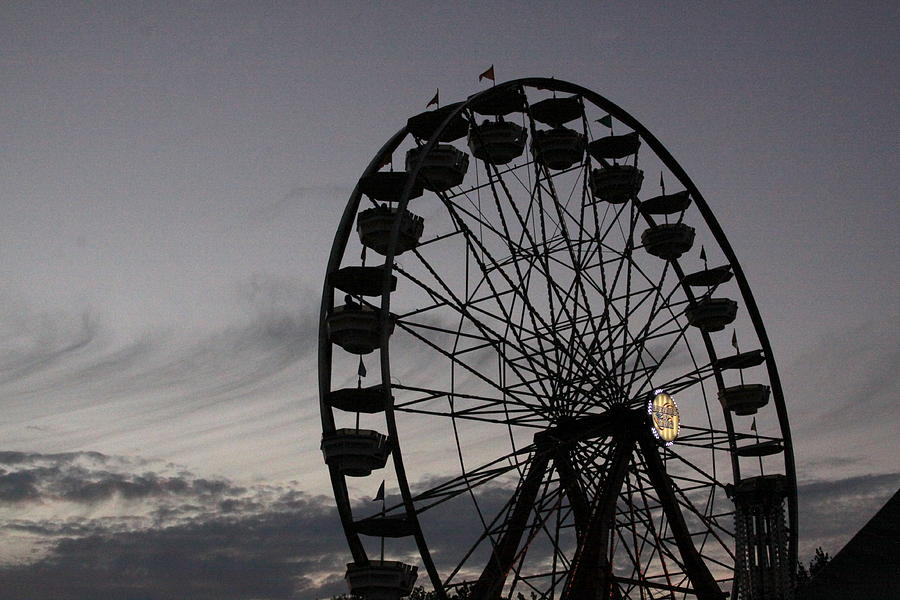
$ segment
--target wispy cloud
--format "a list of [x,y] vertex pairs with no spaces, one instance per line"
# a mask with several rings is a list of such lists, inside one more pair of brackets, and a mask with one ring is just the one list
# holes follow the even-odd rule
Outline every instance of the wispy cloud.
[[[221,459],[256,460],[285,464],[289,452],[299,455],[290,426],[315,413],[312,357],[316,344],[318,296],[292,281],[257,274],[239,285],[229,301],[237,306],[230,320],[211,330],[155,329],[136,339],[118,341],[110,324],[98,319],[65,314],[40,314],[6,303],[0,316],[0,329],[10,333],[0,351],[0,392],[3,396],[4,419],[0,426],[0,436],[9,447],[41,451],[98,448],[109,452],[153,454],[194,462],[191,453],[207,452],[217,443],[232,447],[234,454],[217,452]],[[239,444],[254,438],[261,442],[257,452],[241,451]],[[277,450],[283,454],[276,458],[264,453]],[[214,472],[224,470],[221,463],[212,465]]]

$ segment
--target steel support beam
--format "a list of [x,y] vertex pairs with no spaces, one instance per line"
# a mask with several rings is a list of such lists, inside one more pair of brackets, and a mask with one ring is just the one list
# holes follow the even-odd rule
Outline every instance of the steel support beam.
[[579,539],[585,534],[588,528],[590,517],[590,508],[585,493],[572,463],[571,453],[568,449],[558,448],[553,459],[554,465],[559,476],[561,484],[569,501],[571,508],[577,535]]
[[513,565],[528,519],[534,508],[538,491],[544,479],[552,452],[547,449],[537,448],[525,477],[514,498],[510,516],[507,520],[505,528],[498,543],[494,546],[491,558],[486,565],[473,590],[473,598],[479,600],[495,600],[500,598],[507,576]]
[[608,554],[610,533],[613,529],[616,503],[626,476],[633,452],[635,442],[628,436],[622,436],[615,445],[605,480],[598,495],[593,502],[589,525],[584,535],[580,535],[578,544],[567,581],[561,597],[562,600],[607,600],[610,596],[610,587],[612,583],[612,571],[610,558]]
[[686,574],[691,582],[694,592],[699,600],[723,600],[727,596],[721,589],[694,545],[675,493],[675,486],[666,473],[659,451],[658,443],[648,435],[639,435],[638,441],[645,463],[648,475],[664,511],[680,554]]

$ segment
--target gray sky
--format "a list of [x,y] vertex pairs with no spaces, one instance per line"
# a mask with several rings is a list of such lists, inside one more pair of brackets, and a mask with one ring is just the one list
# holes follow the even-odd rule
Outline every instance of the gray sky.
[[[900,484],[893,406],[897,401],[898,266],[898,9],[895,3],[514,3],[314,2],[292,3],[66,3],[4,2],[0,12],[0,450],[24,452],[1,461],[0,492],[0,560],[56,559],[0,574],[37,597],[63,597],[36,586],[53,564],[65,578],[77,552],[55,541],[118,532],[124,545],[171,543],[157,538],[260,521],[270,525],[299,509],[325,531],[335,530],[320,453],[314,358],[315,324],[327,253],[348,193],[374,152],[439,90],[444,103],[478,91],[477,75],[494,63],[498,80],[552,75],[595,90],[637,116],[673,153],[706,197],[734,247],[757,298],[785,385],[801,485],[803,552],[823,543],[834,553]],[[328,564],[340,573],[344,546],[279,535],[279,548],[308,549],[310,579],[302,590],[234,586],[236,597],[309,598],[341,587],[318,587]],[[129,501],[120,487],[149,472],[157,478]],[[69,485],[79,475],[110,493],[90,496]],[[72,475],[67,484],[39,474],[51,466]],[[177,513],[176,499],[195,498],[196,513]],[[220,481],[212,493],[196,481]],[[172,526],[155,532],[147,523]]]

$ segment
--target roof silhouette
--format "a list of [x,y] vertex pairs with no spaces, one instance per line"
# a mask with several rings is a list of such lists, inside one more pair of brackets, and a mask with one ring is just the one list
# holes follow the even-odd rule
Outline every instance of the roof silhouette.
[[799,600],[821,600],[857,598],[871,600],[895,600],[900,598],[900,573],[897,568],[897,561],[900,556],[900,491],[897,491],[887,502],[804,588],[799,595]]

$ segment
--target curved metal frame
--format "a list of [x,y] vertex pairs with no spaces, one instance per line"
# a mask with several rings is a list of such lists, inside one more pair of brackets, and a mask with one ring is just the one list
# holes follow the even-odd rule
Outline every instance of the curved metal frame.
[[[485,94],[504,88],[529,87],[574,94],[586,99],[635,131],[690,194],[709,229],[730,265],[764,354],[784,448],[784,459],[788,489],[787,503],[790,523],[789,555],[795,564],[797,553],[797,509],[795,463],[783,392],[767,334],[745,275],[730,244],[708,205],[694,183],[669,152],[643,124],[611,101],[583,87],[556,79],[540,78],[523,78],[502,83],[472,96],[450,113],[422,148],[425,155],[437,144],[441,133],[453,120],[466,111]],[[391,454],[406,514],[413,518],[413,532],[423,563],[439,598],[446,600],[446,595],[426,543],[416,512],[405,471],[392,403],[388,321],[390,314],[391,290],[386,277],[381,300],[381,331],[380,362],[385,395],[385,418],[389,436],[394,443]],[[327,335],[326,318],[334,302],[334,290],[328,283],[328,275],[339,268],[359,207],[361,193],[358,186],[353,192],[343,214],[332,248],[327,267],[321,307],[319,331],[319,378],[321,418],[324,432],[335,430],[334,418],[324,399],[331,388],[331,369],[332,347]],[[363,562],[367,560],[359,535],[352,527],[353,519],[346,483],[342,475],[332,466],[330,473],[337,506],[354,561]],[[381,148],[364,171],[364,176],[379,170],[385,156],[391,155],[409,134],[404,126]],[[740,466],[734,450],[734,433],[730,412],[722,410],[728,431],[734,480],[740,481]],[[397,206],[398,213],[406,210],[411,190],[421,168],[418,164],[411,173]],[[396,219],[384,263],[385,269],[393,269],[394,253],[400,230],[400,220]],[[708,334],[704,332],[702,336],[711,361],[716,360],[716,353]],[[672,261],[673,267],[681,280],[684,274],[677,261]],[[687,297],[693,302],[695,296],[686,284],[682,284]],[[719,388],[723,387],[721,373],[716,369],[715,375]],[[648,216],[644,215],[649,224],[655,224]]]

